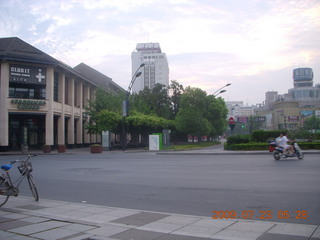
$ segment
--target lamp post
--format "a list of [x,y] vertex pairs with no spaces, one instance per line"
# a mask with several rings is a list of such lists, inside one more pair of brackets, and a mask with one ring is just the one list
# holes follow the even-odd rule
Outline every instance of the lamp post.
[[125,121],[125,117],[129,116],[129,98],[131,91],[133,85],[137,77],[141,76],[142,72],[138,72],[140,69],[141,68],[145,66],[145,65],[143,62],[136,71],[132,77],[131,81],[128,87],[128,89],[126,93],[126,97],[124,101],[123,100],[122,113],[122,148],[124,152],[126,148],[126,134]]
[[226,92],[228,90],[222,90],[216,94],[213,94],[214,97],[216,97],[220,94]]
[[229,83],[224,86],[220,88],[212,94],[216,96],[216,93],[219,93],[217,95],[226,91],[227,90],[221,90],[231,85],[231,83]]

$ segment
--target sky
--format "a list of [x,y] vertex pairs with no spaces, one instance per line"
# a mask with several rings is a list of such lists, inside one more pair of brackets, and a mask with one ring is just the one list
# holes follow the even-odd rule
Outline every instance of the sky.
[[59,60],[73,67],[82,62],[92,67],[111,78],[116,83],[127,90],[131,79],[131,53],[135,50],[137,43],[158,42],[168,59],[170,72],[169,79],[177,81],[185,87],[189,86],[200,88],[210,94],[230,83],[225,92],[219,95],[227,101],[243,101],[244,104],[253,105],[264,102],[266,91],[276,91],[280,94],[287,93],[293,86],[292,72],[294,68],[309,67],[314,71],[314,84],[320,84],[320,0],[149,0],[0,0],[0,37],[17,37]]

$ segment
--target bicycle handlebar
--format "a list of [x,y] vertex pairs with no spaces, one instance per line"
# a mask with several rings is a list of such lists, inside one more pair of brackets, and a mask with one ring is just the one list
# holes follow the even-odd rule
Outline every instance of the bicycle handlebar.
[[14,164],[18,162],[28,162],[31,157],[34,157],[38,155],[34,154],[29,154],[27,159],[25,160],[18,160],[20,159],[10,161],[11,164]]

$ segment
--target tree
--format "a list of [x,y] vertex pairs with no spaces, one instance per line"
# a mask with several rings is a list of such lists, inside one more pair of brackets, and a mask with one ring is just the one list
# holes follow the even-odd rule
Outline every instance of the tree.
[[[111,115],[111,112],[117,114],[119,117],[121,112],[122,106],[122,101],[124,98],[124,94],[120,94],[116,95],[108,92],[101,88],[98,88],[95,93],[95,97],[94,100],[90,101],[86,109],[86,114],[89,118],[88,124],[87,122],[86,127],[89,133],[94,134],[101,134],[101,129],[108,130],[112,130],[105,128],[104,124],[106,124],[110,127],[114,125],[109,122],[107,123],[105,117],[109,116],[113,119],[117,119]],[[104,111],[104,113],[100,112]]]
[[154,88],[152,89],[146,88],[142,91],[139,92],[139,94],[133,94],[130,98],[130,102],[131,110],[142,113],[147,115],[150,114],[155,114],[156,116],[164,118],[169,119],[171,115],[170,102],[169,96],[168,95],[168,91],[163,84],[156,84]]
[[315,130],[320,129],[320,118],[314,115],[312,116],[307,118],[304,122],[304,128],[310,131],[311,131]]
[[207,118],[211,125],[211,131],[209,135],[213,137],[216,137],[223,134],[227,127],[227,119],[226,121],[228,110],[223,99],[221,97],[217,98],[213,95],[209,95],[208,97],[207,95],[207,110],[205,113],[205,117]]
[[181,96],[184,90],[183,85],[179,84],[176,80],[172,80],[169,89],[170,92],[171,90],[171,95],[170,99],[171,103],[172,119],[176,119],[174,118],[176,117],[180,107],[180,104]]
[[108,130],[112,132],[117,132],[121,123],[121,118],[120,114],[116,113],[117,112],[112,112],[108,110],[101,110],[97,115],[97,120],[96,122],[97,130],[100,134],[103,130],[104,131]]
[[139,142],[139,135],[143,136],[142,137],[142,142],[145,146],[146,145],[148,141],[148,135],[152,133],[160,132],[164,129],[172,129],[174,125],[173,124],[171,120],[169,120],[153,115],[146,115],[141,113],[135,112],[126,118],[126,123],[128,131],[131,135],[133,144],[137,145]]
[[202,135],[207,135],[210,131],[208,122],[204,119],[204,115],[206,110],[206,92],[198,88],[187,87],[182,95],[181,94],[180,107],[176,119],[175,118],[177,130],[187,135],[188,134],[196,135],[199,137]]

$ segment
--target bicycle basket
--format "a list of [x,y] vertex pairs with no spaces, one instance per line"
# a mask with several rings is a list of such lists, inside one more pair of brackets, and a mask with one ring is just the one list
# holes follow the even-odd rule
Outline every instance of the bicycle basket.
[[23,162],[19,165],[21,166],[18,166],[18,169],[22,175],[25,175],[31,173],[33,169],[32,166],[31,162]]

